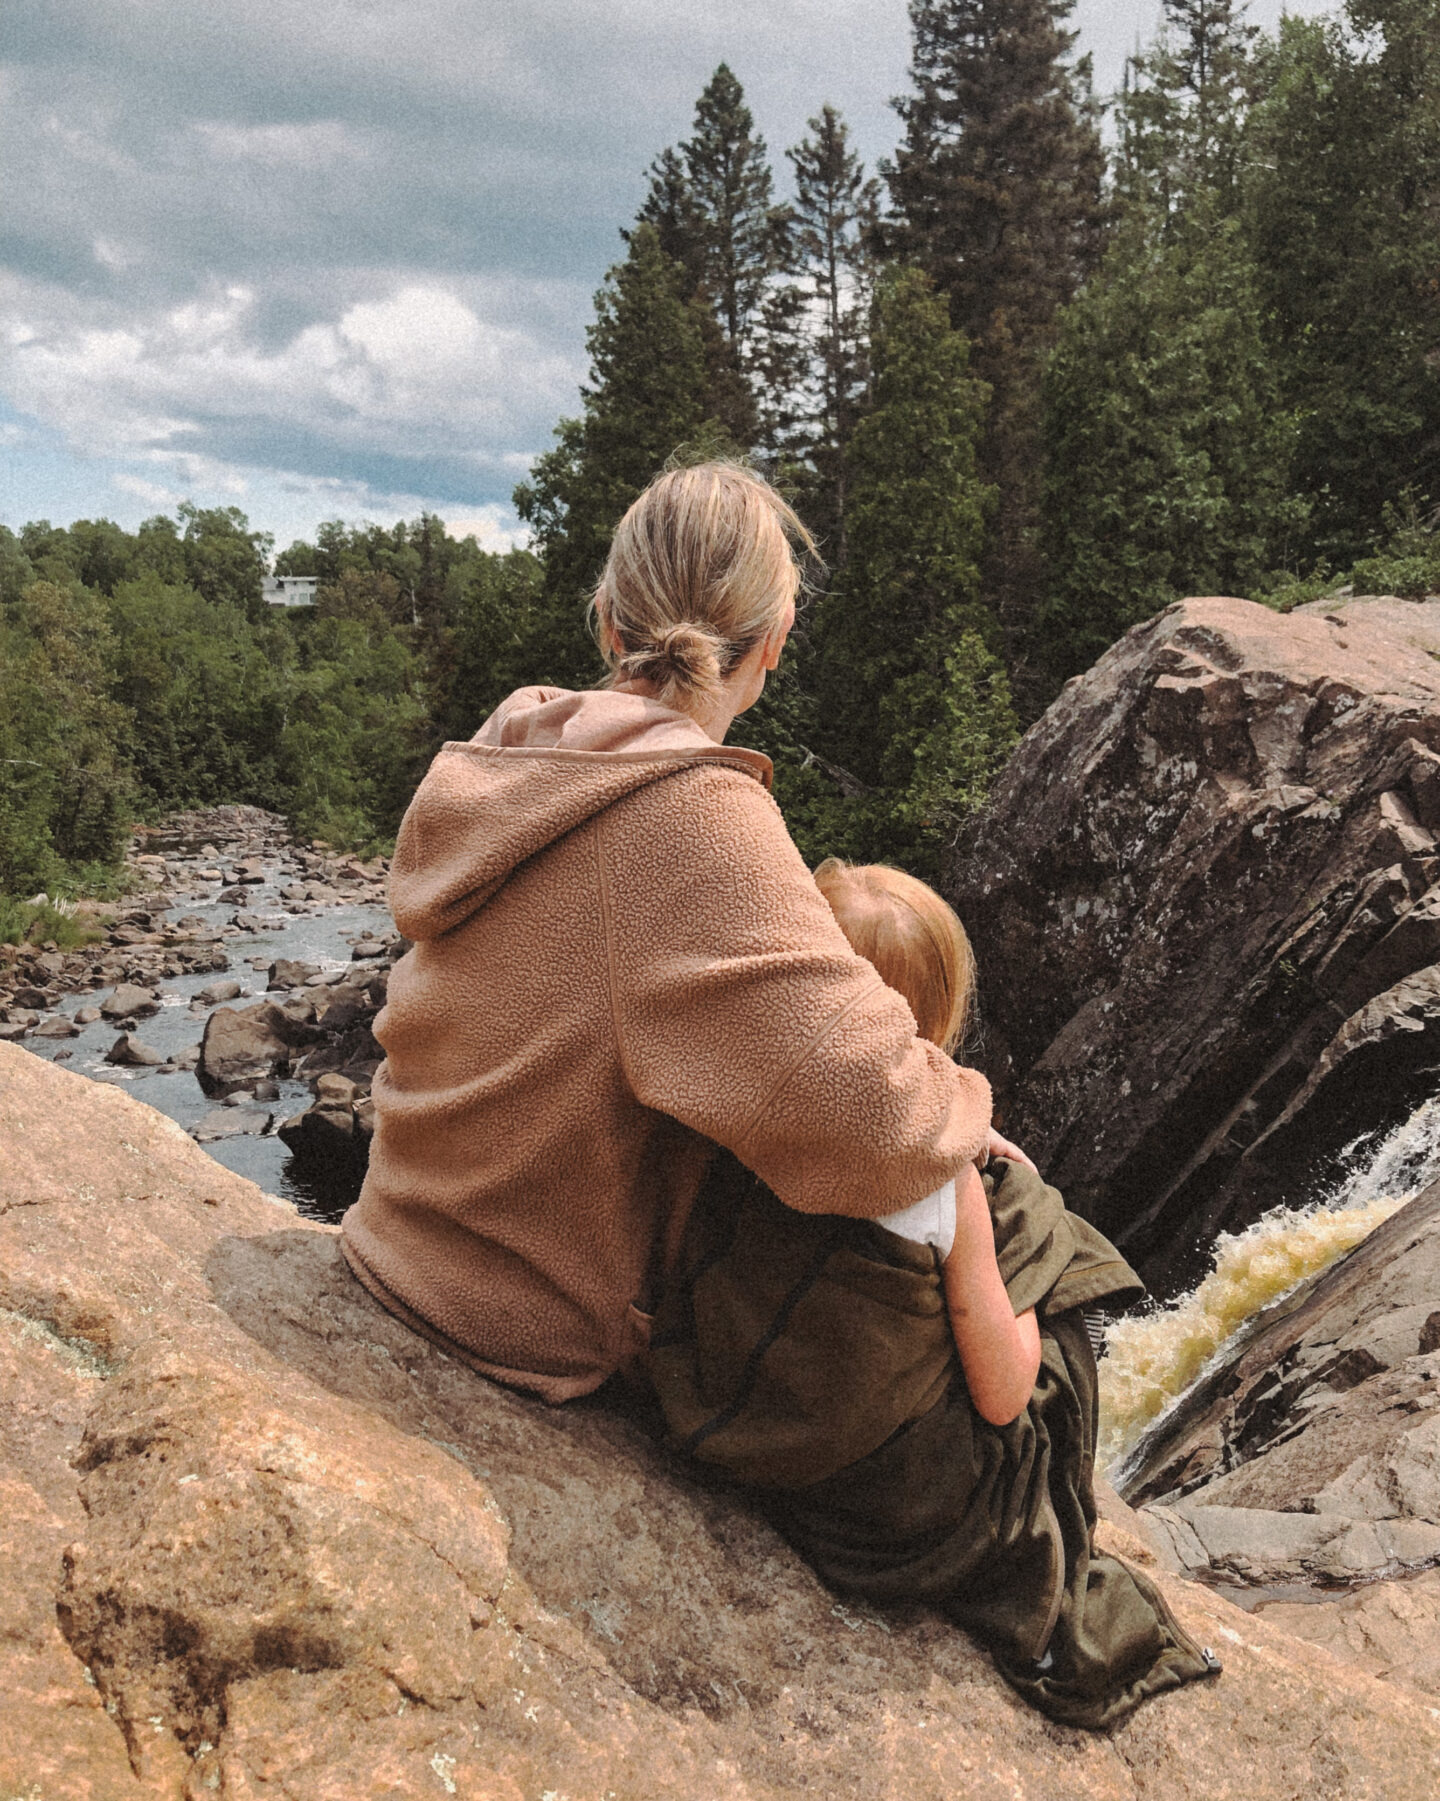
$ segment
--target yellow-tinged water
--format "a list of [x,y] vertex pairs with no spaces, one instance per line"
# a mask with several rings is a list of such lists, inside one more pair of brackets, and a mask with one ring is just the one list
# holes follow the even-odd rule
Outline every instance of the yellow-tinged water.
[[1401,1195],[1306,1211],[1277,1209],[1238,1235],[1222,1234],[1216,1241],[1213,1270],[1190,1295],[1152,1314],[1114,1322],[1108,1330],[1106,1353],[1100,1364],[1100,1412],[1097,1463],[1102,1470],[1125,1454],[1152,1420],[1190,1384],[1221,1345],[1252,1315],[1354,1248],[1410,1197]]

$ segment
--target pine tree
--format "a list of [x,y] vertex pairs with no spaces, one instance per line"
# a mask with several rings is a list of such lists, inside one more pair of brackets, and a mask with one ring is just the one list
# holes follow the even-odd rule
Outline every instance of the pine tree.
[[1305,506],[1291,494],[1289,476],[1296,427],[1281,402],[1265,347],[1253,267],[1236,221],[1192,225],[1167,239],[1148,210],[1137,208],[1112,243],[1100,272],[1066,313],[1045,380],[1045,514],[1053,585],[1038,622],[1036,656],[1052,693],[1071,675],[1084,669],[1127,629],[1185,593],[1253,593],[1268,571],[1288,560],[1305,521]]
[[1245,0],[1165,0],[1164,26],[1156,43],[1127,63],[1125,87],[1116,110],[1120,141],[1116,174],[1118,191],[1127,206],[1144,205],[1156,209],[1163,224],[1180,218],[1196,203],[1223,217],[1235,211],[1245,123],[1255,83],[1254,46],[1259,31],[1245,21]]
[[1285,403],[1301,419],[1294,480],[1313,505],[1310,551],[1342,569],[1382,534],[1384,506],[1399,504],[1406,488],[1440,499],[1440,24],[1440,0],[1350,0],[1344,21],[1287,19],[1263,66],[1265,93],[1252,118],[1244,213],[1254,252],[1267,340]]
[[685,298],[683,270],[662,251],[655,226],[643,222],[630,233],[626,260],[611,270],[595,300],[595,321],[586,334],[591,361],[590,381],[582,390],[583,416],[560,421],[554,446],[536,460],[530,479],[515,489],[516,510],[532,528],[545,566],[544,604],[535,609],[526,649],[532,659],[530,680],[582,687],[599,677],[602,666],[583,619],[587,598],[602,570],[612,532],[627,508],[679,446],[704,440],[720,448],[727,440],[708,412],[709,390],[699,301]]
[[1278,390],[1266,345],[1253,256],[1237,215],[1242,148],[1255,78],[1251,49],[1255,35],[1235,0],[1166,0],[1164,29],[1154,46],[1131,60],[1118,110],[1121,144],[1117,178],[1122,218],[1100,271],[1065,313],[1044,381],[1044,534],[1050,577],[1034,649],[1045,696],[1096,658],[1127,628],[1187,592],[1256,592],[1270,569],[1297,554],[1306,508],[1289,492],[1296,423]]
[[739,81],[723,62],[697,101],[692,136],[678,147],[664,150],[650,168],[650,190],[637,218],[655,228],[664,251],[685,273],[685,293],[706,303],[705,335],[711,412],[737,443],[779,449],[787,428],[786,386],[793,376],[794,300],[774,282],[788,255],[788,211],[773,204],[773,179],[763,138],[757,133]]
[[899,860],[917,873],[935,876],[961,817],[979,803],[1016,734],[1006,677],[986,637],[995,627],[978,594],[985,515],[992,496],[976,465],[986,388],[969,371],[969,345],[950,325],[946,304],[917,269],[889,271],[876,292],[872,330],[874,404],[855,430],[849,457],[849,556],[842,579],[821,604],[815,626],[816,681],[822,730],[815,746],[834,782],[827,807],[812,806],[808,829],[834,852]]
[[1068,64],[1075,34],[1064,28],[1072,0],[911,0],[913,93],[895,103],[905,125],[904,139],[885,175],[897,220],[885,235],[892,248],[927,271],[949,301],[951,320],[975,345],[975,370],[990,388],[981,464],[999,493],[986,562],[986,589],[1002,623],[1008,654],[1023,685],[1027,633],[1043,577],[1036,544],[1039,375],[1061,311],[1097,259],[1106,215],[1101,190],[1103,159],[1087,63]]
[[869,178],[850,147],[847,127],[837,111],[827,103],[809,123],[809,136],[786,153],[795,174],[792,238],[792,268],[801,305],[797,321],[805,333],[803,385],[794,445],[809,470],[805,499],[807,518],[823,542],[833,567],[843,567],[846,557],[846,456],[864,403],[868,374],[867,327],[874,275],[871,245],[877,215],[879,183]]

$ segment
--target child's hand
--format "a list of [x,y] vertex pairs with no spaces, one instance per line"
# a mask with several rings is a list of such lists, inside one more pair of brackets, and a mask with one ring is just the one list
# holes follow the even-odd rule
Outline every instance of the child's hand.
[[976,1164],[982,1168],[991,1158],[998,1158],[1022,1164],[1038,1174],[1035,1164],[1021,1149],[996,1132],[992,1128],[989,1133],[987,1145],[976,1157]]

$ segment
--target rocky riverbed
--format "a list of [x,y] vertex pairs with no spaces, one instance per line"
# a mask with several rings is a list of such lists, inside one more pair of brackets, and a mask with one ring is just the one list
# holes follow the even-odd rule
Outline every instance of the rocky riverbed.
[[283,820],[258,808],[227,806],[177,815],[137,833],[128,852],[136,888],[123,902],[84,909],[104,937],[81,950],[0,945],[0,1037],[94,1080],[121,1085],[180,1124],[219,1161],[317,1218],[336,1218],[357,1192],[370,1127],[369,1080],[382,1054],[368,1028],[384,999],[389,967],[402,947],[384,907],[385,859],[361,861],[293,840]]

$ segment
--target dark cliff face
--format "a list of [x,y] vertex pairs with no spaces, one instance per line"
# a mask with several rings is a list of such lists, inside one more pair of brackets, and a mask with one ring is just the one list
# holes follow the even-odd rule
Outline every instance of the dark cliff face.
[[1063,693],[1017,749],[987,810],[956,849],[948,887],[977,947],[985,1038],[979,1058],[995,1084],[1007,1131],[1030,1151],[1070,1202],[1118,1240],[1160,1294],[1192,1282],[1217,1231],[1247,1224],[1272,1205],[1311,1198],[1338,1173],[1347,1146],[1401,1122],[1434,1087],[1440,1038],[1440,603],[1367,598],[1283,616],[1239,599],[1183,601],[1135,629]]

